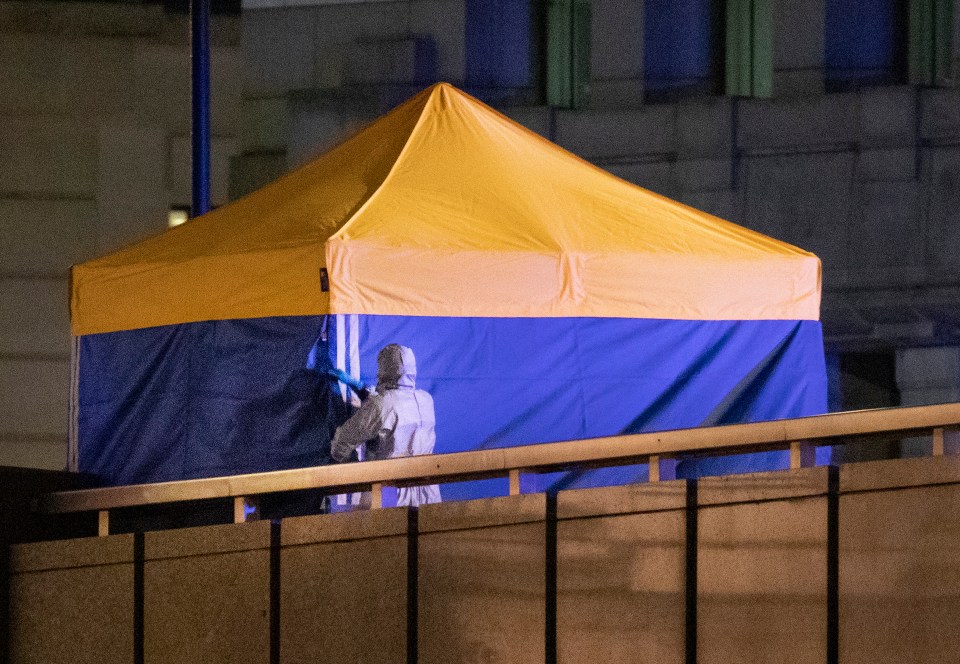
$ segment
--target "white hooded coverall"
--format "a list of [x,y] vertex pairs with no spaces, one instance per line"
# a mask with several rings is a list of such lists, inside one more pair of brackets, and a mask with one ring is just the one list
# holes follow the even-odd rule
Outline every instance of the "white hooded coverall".
[[[435,416],[433,400],[429,393],[415,388],[416,364],[412,349],[396,344],[389,344],[378,353],[378,375],[377,392],[368,397],[353,416],[337,429],[332,442],[331,457],[336,462],[348,461],[353,450],[366,443],[366,460],[375,460],[433,453],[435,442]],[[398,488],[397,506],[410,506],[441,502],[438,484]]]

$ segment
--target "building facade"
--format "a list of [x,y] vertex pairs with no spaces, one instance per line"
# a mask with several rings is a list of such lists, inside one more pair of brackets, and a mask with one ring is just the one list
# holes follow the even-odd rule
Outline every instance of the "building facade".
[[[960,12],[953,0],[276,0],[243,0],[243,10],[216,3],[213,55],[213,202],[220,205],[295,168],[428,84],[442,79],[462,87],[538,133],[631,182],[817,253],[824,262],[823,318],[834,409],[960,400],[960,269],[953,259],[960,242]],[[0,464],[58,468],[64,465],[70,378],[67,267],[164,228],[172,211],[184,210],[190,202],[189,32],[185,0],[34,2],[0,3],[0,251]]]
[[817,253],[824,263],[823,318],[834,409],[960,400],[960,270],[954,258],[960,243],[960,10],[952,0],[539,0],[244,0],[245,129],[232,174],[234,190],[244,191],[328,148],[359,125],[436,79],[463,87],[538,133],[631,182]]
[[[184,210],[190,206],[190,57],[188,16],[175,6],[160,3],[0,2],[0,319],[0,464],[60,469],[65,466],[70,382],[70,336],[67,301],[69,267],[167,227],[171,211]],[[212,126],[212,191],[214,204],[226,203],[229,159],[236,149],[240,123],[240,18],[237,14],[216,16],[212,39]]]

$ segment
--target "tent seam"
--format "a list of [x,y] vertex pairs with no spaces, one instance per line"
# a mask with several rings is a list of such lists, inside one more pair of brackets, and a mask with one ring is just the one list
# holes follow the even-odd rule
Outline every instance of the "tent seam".
[[393,176],[398,166],[408,151],[414,138],[418,133],[426,115],[428,106],[432,103],[432,97],[440,87],[435,85],[435,90],[431,93],[409,135],[390,168],[381,182],[366,200],[340,227],[337,231],[329,236],[324,244],[326,245],[333,239],[342,239],[342,235],[368,207],[376,199],[387,183]]

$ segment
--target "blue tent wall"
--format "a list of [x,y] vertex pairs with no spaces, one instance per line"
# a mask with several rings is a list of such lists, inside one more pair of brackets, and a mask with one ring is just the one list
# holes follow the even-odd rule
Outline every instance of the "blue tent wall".
[[[79,419],[79,470],[96,474],[107,484],[142,483],[261,471],[323,464],[328,461],[329,441],[335,426],[347,416],[335,382],[323,373],[306,367],[307,358],[322,332],[323,317],[288,317],[195,323],[83,336],[80,343]],[[321,340],[320,365],[322,370],[328,354]]]
[[[375,382],[377,350],[389,342],[412,346],[418,358],[419,385],[433,394],[437,410],[437,453],[694,426],[801,416],[826,412],[826,384],[820,323],[813,321],[688,321],[593,318],[453,318],[358,316],[361,376]],[[335,327],[313,316],[206,322],[84,336],[80,343],[79,468],[113,484],[159,481],[324,464],[332,428],[347,415],[335,385],[321,371],[336,353]],[[557,481],[568,487],[644,479],[646,468],[628,467],[608,471],[540,478],[539,489]],[[690,474],[756,470],[785,465],[784,454],[699,462],[685,470]],[[504,492],[505,483],[495,481],[444,486],[444,499],[472,497]],[[320,342],[316,368],[307,368],[309,355],[326,329],[329,343]]]
[[[418,364],[418,385],[433,393],[437,412],[437,451],[446,452],[631,433],[805,416],[826,412],[826,380],[821,327],[819,321],[696,321],[596,318],[452,318],[360,316],[361,375],[368,382],[375,381],[376,353],[384,344],[397,342],[414,348]],[[687,476],[766,470],[788,466],[788,453],[777,452],[686,462],[679,470]],[[534,488],[585,487],[646,479],[647,467],[630,466],[574,475],[556,474],[538,477]],[[506,480],[443,486],[444,499],[476,497],[506,493]]]

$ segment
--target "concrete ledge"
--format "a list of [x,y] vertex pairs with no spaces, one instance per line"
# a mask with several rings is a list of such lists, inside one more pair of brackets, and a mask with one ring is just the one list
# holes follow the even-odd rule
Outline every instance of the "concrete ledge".
[[11,568],[13,574],[75,568],[79,567],[129,563],[133,563],[133,535],[116,535],[108,537],[97,537],[14,545],[10,548]]
[[421,507],[419,517],[419,532],[424,533],[503,526],[544,521],[546,514],[546,494],[539,493],[515,496],[427,505]]
[[960,456],[944,456],[880,461],[845,464],[840,467],[840,491],[844,493],[915,487],[952,483],[960,483]]
[[233,553],[265,549],[270,547],[270,522],[263,521],[238,524],[198,527],[145,533],[145,559],[149,561],[201,555]]
[[685,509],[687,485],[687,480],[670,481],[563,491],[557,494],[557,519],[572,519],[597,516],[608,516]]
[[702,478],[698,482],[698,506],[704,506],[788,499],[825,495],[828,490],[828,467],[821,467]]
[[291,546],[327,542],[366,539],[402,535],[406,534],[408,530],[409,508],[399,508],[379,509],[290,518],[284,520],[281,530],[281,546]]

